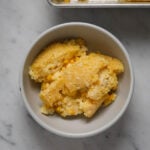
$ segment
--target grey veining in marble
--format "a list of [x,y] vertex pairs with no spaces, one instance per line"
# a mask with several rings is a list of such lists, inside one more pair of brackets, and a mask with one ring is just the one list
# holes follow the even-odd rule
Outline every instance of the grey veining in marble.
[[[85,150],[110,150],[150,150],[150,93],[150,68],[149,70],[150,62],[150,9],[59,9],[51,7],[47,4],[46,0],[0,0],[0,150],[55,150]],[[119,38],[123,42],[129,53],[133,64],[135,76],[135,86],[133,96],[130,104],[126,112],[123,116],[112,128],[101,134],[90,138],[78,139],[69,139],[57,136],[49,133],[38,125],[28,114],[25,107],[19,92],[18,82],[21,63],[31,44],[38,35],[43,31],[54,25],[72,21],[82,21],[96,24],[107,29]]]

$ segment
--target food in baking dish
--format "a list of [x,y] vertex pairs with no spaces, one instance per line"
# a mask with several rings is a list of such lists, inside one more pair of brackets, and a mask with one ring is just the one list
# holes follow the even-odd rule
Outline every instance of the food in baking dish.
[[90,119],[96,112],[99,108],[110,105],[117,97],[116,91],[118,86],[118,75],[124,72],[124,67],[122,62],[118,59],[99,53],[89,52],[84,40],[78,38],[76,39],[70,39],[52,43],[41,52],[35,59],[30,67],[29,72],[30,77],[36,82],[40,82],[41,86],[40,97],[42,101],[41,113],[48,115],[56,113],[63,117],[72,116],[82,115]]

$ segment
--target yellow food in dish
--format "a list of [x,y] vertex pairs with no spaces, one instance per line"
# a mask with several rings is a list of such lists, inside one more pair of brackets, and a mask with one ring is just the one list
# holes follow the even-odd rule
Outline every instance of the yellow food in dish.
[[30,77],[35,81],[41,83],[41,87],[40,96],[43,104],[41,108],[41,113],[48,115],[56,113],[63,117],[72,116],[76,116],[82,114],[88,118],[92,117],[99,108],[107,106],[113,102],[116,98],[116,92],[118,85],[118,75],[124,71],[124,67],[121,61],[115,58],[98,53],[86,53],[88,49],[82,39],[72,39],[60,42],[56,42],[51,44],[39,54],[30,67],[29,72]]
[[113,3],[111,2],[117,3],[115,2],[120,3],[129,3],[127,2],[132,3],[149,3],[150,1],[150,0],[104,0],[106,1],[102,0],[51,0],[55,3],[61,4],[64,3],[69,4],[73,3],[71,4],[80,3],[86,3],[84,4],[90,3],[88,4],[95,3],[99,4],[102,3]]
[[60,70],[73,59],[81,56],[84,55],[87,50],[87,49],[82,42],[83,42],[82,40],[78,39],[77,40],[73,40],[61,42],[54,43],[52,44],[42,51],[42,53],[36,58],[29,71],[29,73],[31,76],[31,78],[37,82],[42,82],[46,80],[48,76],[49,75],[53,74]]

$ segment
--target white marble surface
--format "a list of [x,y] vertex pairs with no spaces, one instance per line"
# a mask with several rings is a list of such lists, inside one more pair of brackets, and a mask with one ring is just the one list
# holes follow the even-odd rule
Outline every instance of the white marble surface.
[[[150,63],[150,9],[59,9],[51,7],[47,4],[46,0],[0,0],[0,150],[69,150],[85,150],[110,150],[150,150],[150,92],[150,71],[149,67]],[[24,56],[27,52],[30,45],[39,34],[46,29],[54,25],[71,21],[81,21],[93,23],[107,29],[117,36],[123,43],[127,49],[132,60],[135,74],[135,88],[131,102],[125,114],[112,128],[101,134],[90,138],[80,139],[70,139],[59,137],[48,132],[42,128],[29,116],[19,92],[18,81],[20,65]]]

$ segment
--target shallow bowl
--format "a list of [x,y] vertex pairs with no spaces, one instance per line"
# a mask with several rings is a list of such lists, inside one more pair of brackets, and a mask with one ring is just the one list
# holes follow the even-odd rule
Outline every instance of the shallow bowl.
[[[21,70],[21,78],[20,83],[21,91],[26,107],[30,114],[36,121],[38,123],[43,127],[49,131],[61,136],[78,138],[91,136],[100,133],[104,131],[113,125],[122,116],[126,109],[130,101],[132,93],[133,87],[133,77],[132,68],[128,53],[125,48],[121,43],[116,37],[106,30],[98,26],[91,24],[79,22],[74,22],[70,23],[67,23],[54,26],[47,30],[38,37],[32,45],[23,63]],[[71,37],[79,37],[83,38],[86,42],[89,49],[92,50],[99,51],[103,53],[120,59],[123,63],[125,68],[125,72],[123,74],[119,79],[119,84],[117,92],[117,97],[116,101],[109,106],[97,112],[93,118],[89,120],[82,118],[78,117],[73,119],[64,119],[60,117],[55,115],[51,116],[46,116],[40,113],[39,109],[41,105],[41,101],[39,97],[40,86],[34,83],[30,78],[28,74],[29,67],[39,52],[47,45],[51,42],[54,41],[66,38],[70,38]]]

